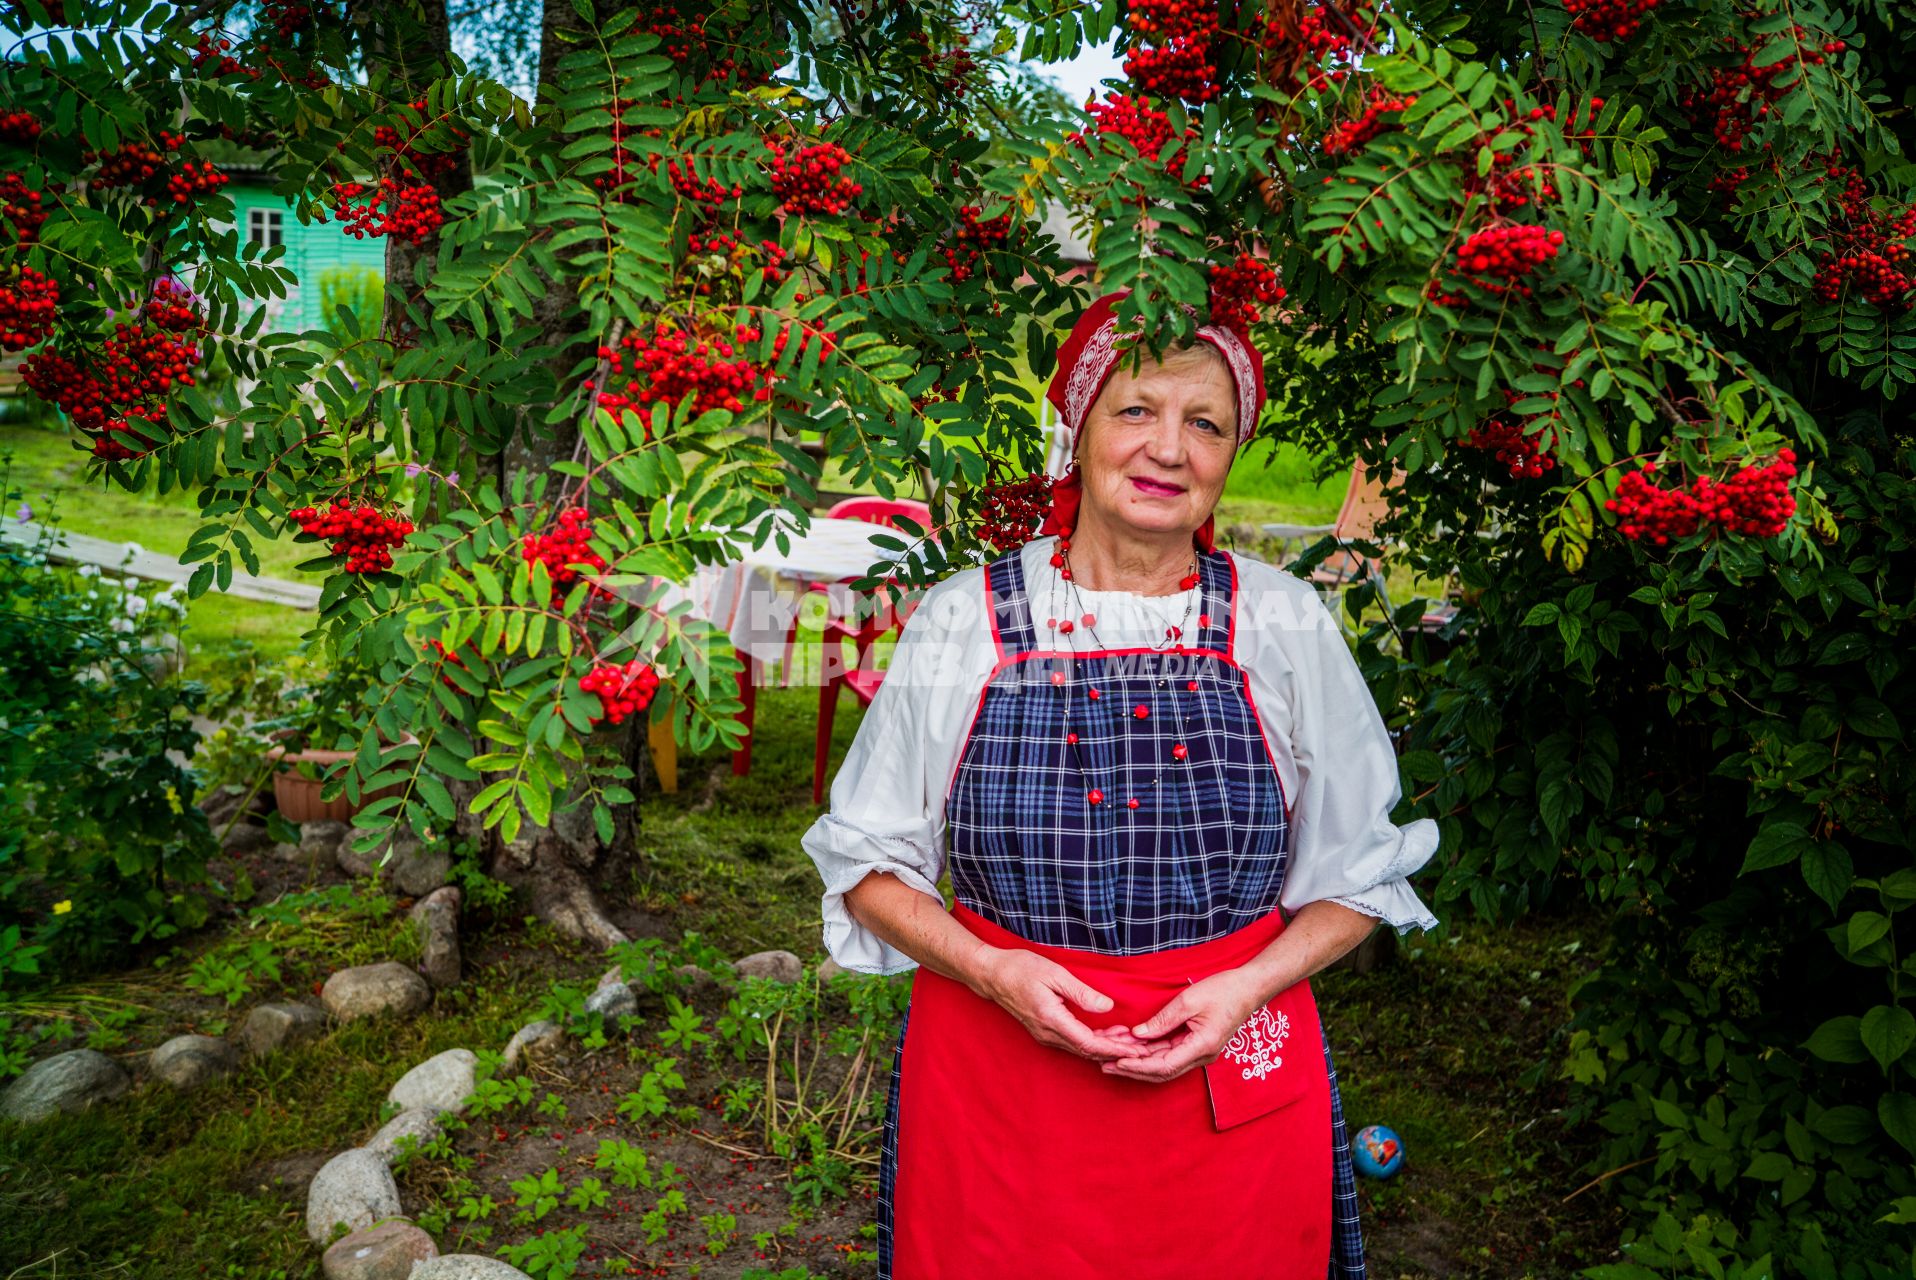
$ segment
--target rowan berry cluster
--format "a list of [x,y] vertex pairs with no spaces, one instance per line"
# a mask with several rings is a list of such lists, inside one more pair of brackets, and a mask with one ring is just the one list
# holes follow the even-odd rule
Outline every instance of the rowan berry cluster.
[[[583,565],[602,573],[608,568],[606,559],[591,550],[592,516],[583,507],[573,507],[562,512],[553,528],[547,532],[527,534],[522,539],[521,552],[530,574],[532,564],[543,563],[552,586],[549,604],[554,610],[561,606],[572,587],[583,576],[579,566]],[[587,599],[610,599],[613,593],[595,583],[588,587]]]
[[[698,206],[703,205],[705,214],[715,217],[730,200],[737,200],[743,196],[743,186],[735,184],[728,188],[714,177],[708,176],[701,178],[696,171],[694,156],[688,154],[666,159],[668,178],[675,191],[683,198]],[[656,170],[659,158],[655,153],[651,158],[652,167]]]
[[1176,98],[1193,103],[1209,102],[1219,92],[1212,42],[1219,29],[1219,9],[1214,0],[1128,0],[1129,47],[1124,65],[1126,76],[1144,92],[1163,98]]
[[649,664],[636,659],[624,664],[600,663],[578,681],[581,692],[595,695],[600,701],[601,713],[589,719],[594,727],[604,724],[616,725],[649,707],[659,685],[659,676]]
[[23,245],[33,242],[37,237],[38,230],[48,216],[42,205],[42,193],[29,188],[18,173],[6,173],[0,180],[0,220],[10,232],[15,242]]
[[[1479,178],[1473,168],[1467,171],[1463,187],[1469,193],[1482,195],[1496,213],[1503,215],[1535,202],[1556,200],[1558,193],[1547,169],[1540,173],[1529,160],[1531,140],[1536,136],[1536,125],[1545,120],[1557,122],[1555,105],[1539,105],[1522,111],[1513,99],[1506,99],[1504,105],[1512,121],[1492,134],[1482,135],[1474,147],[1492,149],[1491,171]],[[1585,105],[1572,107],[1569,119],[1561,125],[1564,138],[1577,143],[1588,156],[1594,139],[1594,123],[1606,100],[1593,96]],[[1503,142],[1504,134],[1517,133],[1523,140],[1513,145]]]
[[21,369],[22,379],[40,400],[56,405],[81,432],[128,431],[143,439],[146,434],[124,425],[128,418],[142,419],[151,427],[165,422],[165,407],[159,402],[176,385],[191,385],[200,354],[196,343],[163,330],[124,324],[115,327],[114,336],[102,343],[98,356],[78,363],[50,345],[28,357]]
[[1279,12],[1261,13],[1255,32],[1264,77],[1268,83],[1283,85],[1294,78],[1314,93],[1348,79],[1362,46],[1374,45],[1377,14],[1370,4],[1339,4],[1334,12],[1325,4],[1307,5],[1293,30],[1286,14]]
[[[754,245],[743,238],[721,230],[703,232],[695,231],[688,235],[688,253],[691,258],[716,256],[725,259],[725,270],[750,270],[749,260],[755,253],[760,261],[759,269],[764,285],[774,288],[789,277],[788,255],[776,241],[762,238]],[[714,290],[714,281],[702,274],[692,285],[693,291],[702,296],[710,296]]]
[[1001,553],[1020,547],[1031,538],[1048,508],[1053,477],[1037,471],[1018,479],[988,486],[983,490],[977,535]]
[[1653,461],[1621,478],[1616,497],[1605,502],[1606,509],[1618,515],[1620,532],[1628,538],[1661,546],[1696,533],[1700,528],[1713,524],[1725,532],[1766,538],[1782,533],[1795,509],[1795,501],[1789,490],[1789,481],[1796,473],[1794,450],[1783,449],[1766,466],[1739,466],[1723,481],[1700,475],[1685,488],[1666,489],[1657,484],[1659,466]]
[[1513,287],[1528,296],[1528,287],[1512,283],[1524,276],[1531,274],[1558,253],[1564,239],[1563,232],[1525,224],[1497,224],[1474,232],[1457,250],[1453,270],[1492,292],[1502,292]]
[[401,546],[415,527],[409,520],[384,515],[372,505],[353,506],[350,502],[334,500],[323,510],[310,507],[295,509],[288,514],[303,532],[329,541],[331,554],[347,556],[344,572],[358,574],[382,572],[391,568],[393,562],[392,549]]
[[1339,122],[1326,132],[1322,146],[1326,156],[1339,156],[1358,149],[1383,132],[1399,127],[1395,116],[1415,103],[1416,95],[1395,96],[1381,89],[1374,89],[1368,96],[1362,114],[1354,119]]
[[44,341],[50,334],[58,313],[59,290],[56,282],[33,268],[23,266],[12,269],[10,281],[0,285],[0,345],[10,351],[20,351]]
[[936,52],[928,51],[920,56],[920,65],[938,84],[941,90],[955,102],[962,105],[968,97],[979,71],[979,61],[968,47],[958,47]]
[[315,26],[316,15],[311,6],[299,0],[262,0],[259,17],[262,23],[270,25],[278,41],[283,45],[290,45],[301,34]]
[[[732,339],[687,332],[668,320],[661,319],[650,328],[627,331],[617,347],[601,346],[598,357],[609,367],[596,403],[616,416],[627,410],[639,411],[655,403],[674,405],[689,394],[693,399],[691,411],[695,416],[715,409],[742,413],[747,398],[759,401],[771,399],[766,371],[745,356],[745,344],[761,339],[763,333],[753,326],[740,326]],[[587,380],[584,388],[592,391],[595,382]]]
[[1548,426],[1535,433],[1527,433],[1524,424],[1504,417],[1495,417],[1472,428],[1464,441],[1465,446],[1489,453],[1506,468],[1512,478],[1535,478],[1556,467],[1556,461],[1549,451],[1555,447],[1555,434]]
[[940,250],[948,266],[952,283],[962,283],[973,275],[985,253],[1003,248],[1009,239],[1012,217],[1010,209],[995,218],[982,218],[982,207],[967,205],[958,210],[959,221],[950,239]]
[[239,75],[256,80],[263,74],[259,68],[250,66],[232,54],[233,42],[223,37],[216,37],[212,32],[202,32],[198,37],[192,57],[192,67],[203,72],[208,64],[214,64],[210,74],[211,78],[222,78],[232,75]]
[[143,308],[143,314],[149,322],[163,329],[179,332],[197,331],[204,326],[204,317],[197,307],[197,299],[183,286],[168,278],[155,280],[150,294]]
[[138,191],[142,203],[155,208],[165,201],[181,205],[218,191],[228,184],[229,178],[210,161],[183,159],[175,167],[169,159],[170,154],[178,151],[183,140],[179,135],[161,130],[160,137],[165,153],[143,142],[125,142],[117,151],[100,158],[88,152],[88,159],[99,159],[99,169],[89,185],[93,190],[126,189]]
[[[1156,160],[1174,135],[1169,116],[1153,107],[1143,98],[1112,92],[1102,101],[1087,104],[1087,111],[1093,118],[1098,136],[1124,138],[1147,161]],[[1180,145],[1163,158],[1164,172],[1179,179],[1185,159],[1185,148]],[[1187,185],[1193,189],[1209,186],[1210,175],[1200,173]],[[1070,134],[1069,140],[1082,147],[1089,147],[1084,132]],[[1199,136],[1195,128],[1187,127],[1182,135],[1186,143],[1193,141]]]
[[1916,298],[1916,276],[1911,275],[1910,249],[1905,242],[1916,235],[1916,206],[1909,206],[1894,216],[1874,208],[1868,180],[1833,156],[1828,161],[1824,181],[1841,180],[1845,186],[1839,198],[1841,213],[1832,220],[1831,248],[1823,253],[1811,289],[1818,302],[1837,304],[1849,291],[1859,295],[1866,303],[1888,313],[1905,313]]
[[765,164],[773,192],[780,198],[785,214],[837,216],[848,212],[863,192],[863,186],[844,175],[843,170],[851,158],[844,148],[833,142],[821,142],[793,147],[784,139],[766,136],[763,143],[773,156]]
[[1572,28],[1599,42],[1612,42],[1626,39],[1635,33],[1647,13],[1658,6],[1659,0],[1563,0],[1565,10],[1572,16]]
[[[1741,152],[1749,135],[1772,115],[1772,104],[1779,100],[1795,82],[1801,66],[1824,64],[1828,56],[1843,52],[1847,46],[1841,39],[1817,42],[1810,31],[1794,23],[1788,32],[1762,33],[1749,45],[1727,36],[1723,42],[1742,58],[1738,65],[1713,69],[1709,91],[1691,90],[1678,103],[1700,124],[1708,119],[1715,141],[1728,152]],[[1791,41],[1791,51],[1777,61],[1768,61],[1767,47],[1778,38]]]
[[444,217],[437,190],[428,183],[384,176],[374,188],[358,182],[336,183],[330,195],[333,217],[344,224],[343,231],[357,239],[395,236],[416,244],[422,243],[443,225]]
[[1213,264],[1209,269],[1209,309],[1212,322],[1246,336],[1250,328],[1262,320],[1263,308],[1275,304],[1287,295],[1278,281],[1277,271],[1267,261],[1249,253],[1240,253],[1231,264]]
[[41,122],[29,111],[14,109],[0,112],[0,141],[24,147],[34,146],[43,130]]
[[420,152],[415,145],[428,128],[428,100],[423,97],[407,105],[420,120],[403,119],[400,126],[382,124],[374,128],[373,141],[375,147],[391,150],[396,160],[429,181],[456,171],[469,149],[468,134],[463,128],[454,128],[454,135],[459,145],[444,151]]

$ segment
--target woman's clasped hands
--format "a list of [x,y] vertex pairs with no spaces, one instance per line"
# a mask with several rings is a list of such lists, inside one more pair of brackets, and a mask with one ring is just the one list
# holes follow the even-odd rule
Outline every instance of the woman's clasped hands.
[[1018,1020],[1039,1043],[1100,1063],[1104,1074],[1150,1083],[1164,1083],[1218,1058],[1226,1044],[1265,999],[1241,970],[1226,969],[1179,990],[1162,1008],[1141,1023],[1096,1026],[1079,1019],[1069,1006],[1074,1005],[1093,1016],[1111,1010],[1114,1002],[1053,960],[1020,948],[1002,948],[988,958],[978,984],[981,994],[993,1000]]

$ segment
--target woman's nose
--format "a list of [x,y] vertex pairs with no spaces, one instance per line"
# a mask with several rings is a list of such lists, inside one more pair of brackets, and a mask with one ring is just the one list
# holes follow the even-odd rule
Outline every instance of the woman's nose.
[[1147,453],[1160,465],[1171,466],[1182,465],[1185,456],[1186,444],[1181,420],[1174,415],[1166,414],[1161,417],[1146,442]]

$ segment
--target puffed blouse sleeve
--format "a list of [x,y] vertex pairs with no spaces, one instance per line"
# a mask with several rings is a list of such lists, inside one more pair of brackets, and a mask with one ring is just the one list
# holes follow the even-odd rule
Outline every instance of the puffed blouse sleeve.
[[815,863],[825,888],[821,901],[824,947],[847,970],[890,975],[916,967],[917,962],[854,919],[844,903],[845,894],[871,872],[888,873],[945,905],[937,884],[945,865],[945,800],[952,772],[995,653],[983,601],[982,569],[961,572],[928,590],[901,629],[882,682],[832,783],[828,808],[802,836],[802,846]]
[[1291,806],[1291,854],[1280,902],[1288,912],[1326,898],[1388,922],[1401,934],[1439,924],[1406,879],[1437,851],[1440,831],[1434,818],[1419,818],[1399,827],[1390,817],[1402,795],[1397,758],[1385,724],[1345,638],[1314,587],[1272,566],[1239,558],[1240,588],[1235,647],[1249,678],[1257,711]]

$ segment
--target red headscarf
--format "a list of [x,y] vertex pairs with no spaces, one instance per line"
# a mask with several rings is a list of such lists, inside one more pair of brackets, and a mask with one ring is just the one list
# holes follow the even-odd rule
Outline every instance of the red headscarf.
[[[1047,391],[1047,399],[1057,408],[1075,446],[1091,409],[1120,359],[1116,304],[1129,293],[1129,289],[1102,296],[1083,313],[1058,353],[1058,365]],[[1199,326],[1195,338],[1214,346],[1223,356],[1236,390],[1238,416],[1237,437],[1239,451],[1254,430],[1265,399],[1261,354],[1237,333],[1220,325]],[[1038,535],[1054,534],[1075,527],[1083,487],[1076,464],[1051,487],[1051,504]],[[1208,552],[1214,547],[1214,515],[1193,534],[1196,544]]]

